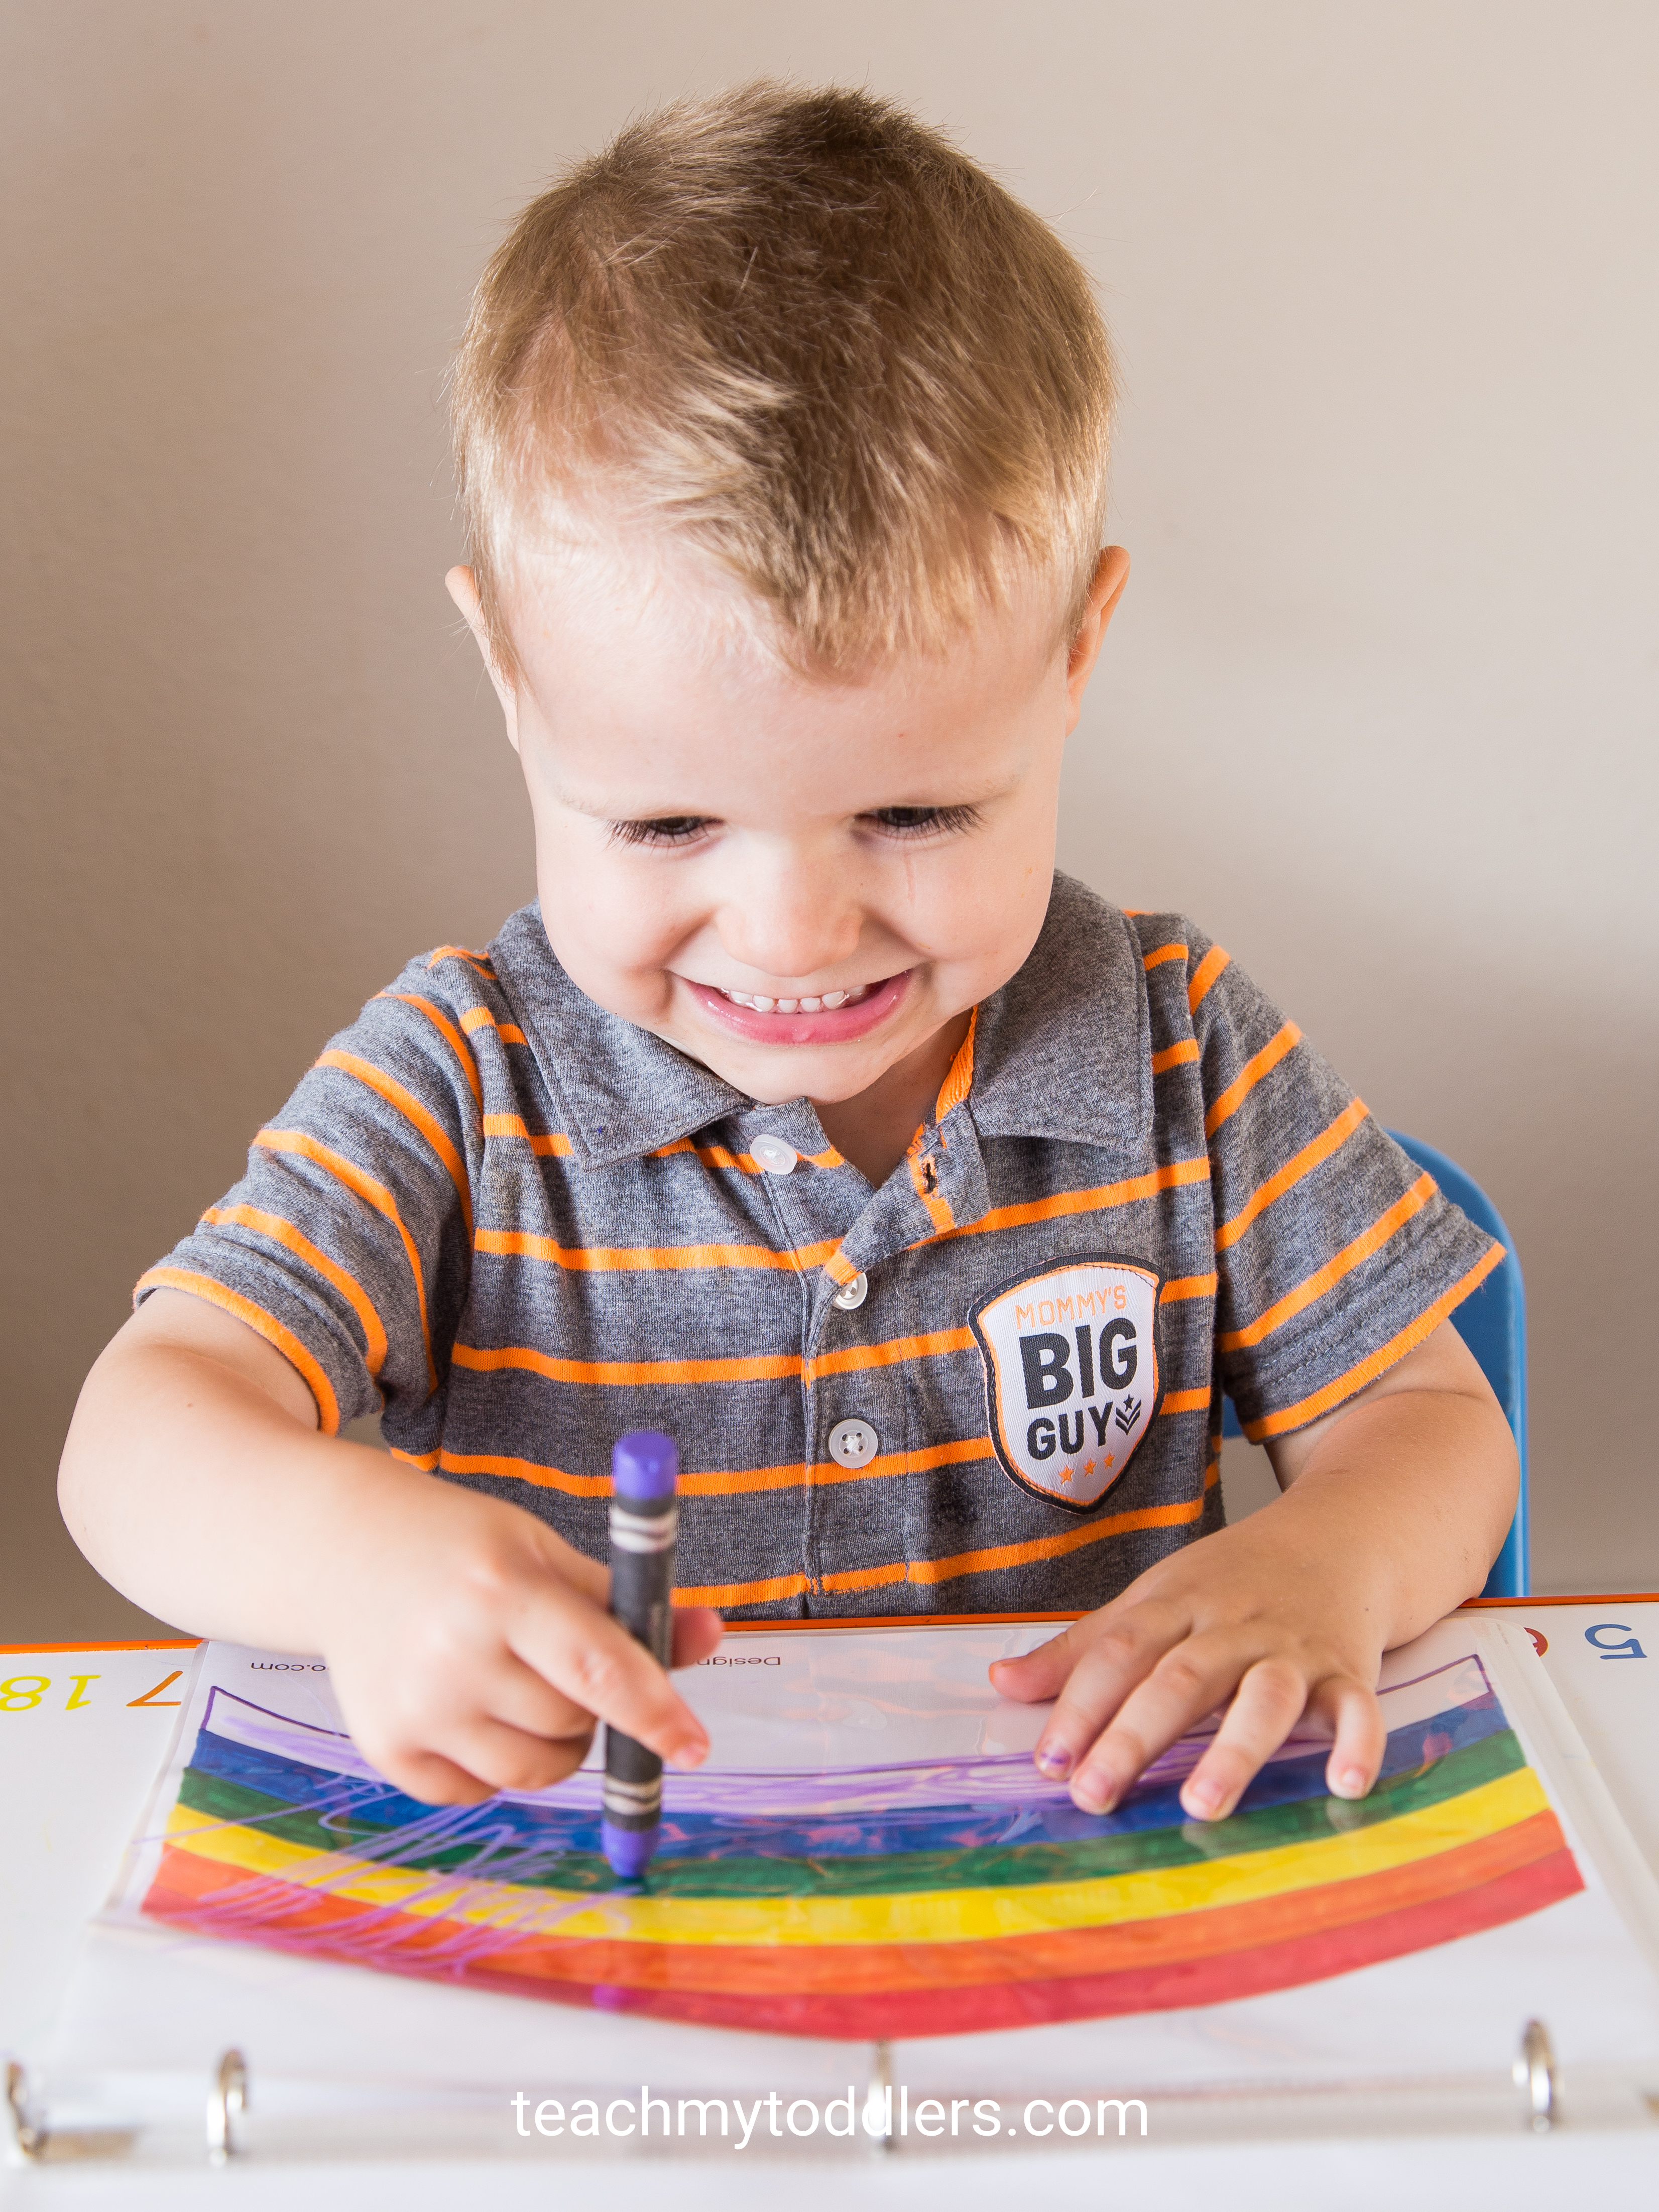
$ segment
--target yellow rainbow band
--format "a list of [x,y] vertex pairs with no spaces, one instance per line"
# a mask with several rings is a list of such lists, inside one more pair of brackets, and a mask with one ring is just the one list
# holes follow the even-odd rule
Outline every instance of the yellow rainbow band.
[[1201,1863],[1054,1884],[848,1896],[708,1899],[577,1894],[470,1881],[453,1874],[372,1865],[295,1844],[240,1825],[210,1822],[176,1804],[167,1824],[168,1842],[194,1856],[361,1905],[530,1935],[673,1944],[821,1946],[974,1942],[1051,1930],[1150,1920],[1211,1907],[1236,1905],[1396,1869],[1508,1827],[1549,1808],[1536,1776],[1523,1768],[1428,1808],[1316,1839]]

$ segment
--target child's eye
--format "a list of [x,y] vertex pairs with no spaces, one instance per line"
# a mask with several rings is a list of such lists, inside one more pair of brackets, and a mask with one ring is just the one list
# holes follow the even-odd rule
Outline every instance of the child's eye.
[[613,822],[608,825],[611,841],[615,844],[665,847],[687,843],[700,836],[708,826],[708,817],[672,817],[651,819]]
[[938,807],[892,807],[877,810],[866,817],[890,835],[899,836],[940,836],[962,832],[976,826],[981,819],[979,809],[970,805]]

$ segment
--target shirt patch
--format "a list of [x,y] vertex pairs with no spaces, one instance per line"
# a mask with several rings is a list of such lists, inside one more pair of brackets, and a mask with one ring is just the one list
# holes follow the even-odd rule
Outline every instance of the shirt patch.
[[1074,1512],[1089,1510],[1122,1474],[1157,1413],[1164,1386],[1158,1328],[1163,1274],[1143,1260],[1104,1254],[1069,1258],[1064,1264],[1008,1282],[976,1304],[968,1316],[984,1361],[989,1426],[997,1455],[1006,1473],[1024,1490]]

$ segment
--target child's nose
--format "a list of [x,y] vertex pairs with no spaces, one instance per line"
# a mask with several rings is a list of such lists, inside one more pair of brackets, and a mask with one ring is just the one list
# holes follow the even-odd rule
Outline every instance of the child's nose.
[[719,910],[718,928],[724,949],[734,958],[764,978],[781,982],[822,978],[854,957],[862,934],[863,913],[848,882],[847,870],[796,853],[772,857],[748,866]]

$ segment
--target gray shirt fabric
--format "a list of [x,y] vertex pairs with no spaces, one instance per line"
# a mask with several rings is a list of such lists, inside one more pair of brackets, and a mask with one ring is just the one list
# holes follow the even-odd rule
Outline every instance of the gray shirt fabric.
[[386,1441],[415,1464],[538,1514],[590,1556],[605,1557],[611,1443],[636,1426],[672,1433],[684,1467],[679,1571],[684,1596],[744,1614],[973,1613],[1092,1608],[1170,1551],[1220,1524],[1218,1443],[1224,1389],[1255,1438],[1287,1434],[1342,1402],[1425,1337],[1503,1256],[1419,1170],[1228,957],[1179,916],[1123,914],[1059,876],[1041,938],[1018,975],[977,1009],[969,1039],[908,1158],[878,1190],[830,1147],[809,1103],[757,1105],[676,1048],[594,1005],[563,974],[532,906],[513,915],[485,956],[446,947],[414,963],[327,1048],[251,1150],[246,1176],[137,1291],[181,1287],[233,1311],[282,1349],[311,1384],[325,1431],[380,1407]]

